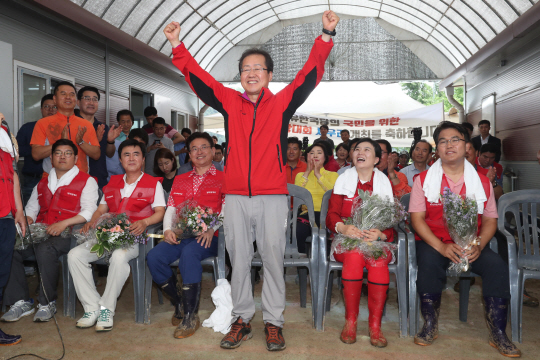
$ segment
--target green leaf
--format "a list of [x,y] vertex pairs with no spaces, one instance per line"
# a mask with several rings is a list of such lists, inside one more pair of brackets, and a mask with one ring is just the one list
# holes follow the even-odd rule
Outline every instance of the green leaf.
[[98,250],[101,246],[99,243],[94,245],[93,245],[90,251],[93,252],[97,252]]
[[104,253],[104,248],[102,247],[101,246],[97,252],[98,257],[102,257]]

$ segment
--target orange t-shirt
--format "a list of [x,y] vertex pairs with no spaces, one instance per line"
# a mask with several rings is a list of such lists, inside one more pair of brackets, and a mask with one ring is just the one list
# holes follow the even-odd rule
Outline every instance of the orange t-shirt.
[[69,118],[59,112],[54,115],[37,120],[30,143],[32,145],[51,145],[61,138],[62,131],[65,125],[69,123],[69,139],[74,142],[78,149],[78,159],[76,164],[80,171],[87,173],[88,171],[88,165],[86,153],[77,145],[76,138],[79,126],[88,128],[83,136],[83,140],[91,145],[99,146],[99,144],[94,127],[89,121],[74,115],[69,116]]

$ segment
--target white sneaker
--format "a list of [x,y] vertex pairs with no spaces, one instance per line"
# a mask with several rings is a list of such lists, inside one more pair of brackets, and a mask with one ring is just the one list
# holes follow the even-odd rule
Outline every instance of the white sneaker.
[[13,322],[17,321],[22,317],[27,316],[33,314],[35,310],[34,305],[34,300],[30,298],[30,301],[21,300],[17,301],[14,305],[11,305],[10,309],[2,316],[0,320],[6,322]]
[[112,330],[113,326],[113,317],[112,312],[108,309],[101,309],[100,312],[95,329],[95,330],[99,332],[108,331]]
[[97,311],[85,312],[82,318],[77,321],[76,326],[78,328],[88,328],[93,326],[96,324],[99,314],[99,310],[95,310]]
[[56,308],[56,304],[54,300],[47,305],[44,305],[38,304],[38,310],[35,315],[33,321],[36,322],[46,322],[52,319],[54,315],[57,312]]

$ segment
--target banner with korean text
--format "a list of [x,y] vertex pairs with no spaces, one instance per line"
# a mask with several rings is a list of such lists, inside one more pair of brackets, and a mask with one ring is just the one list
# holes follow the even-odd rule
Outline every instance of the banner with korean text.
[[292,118],[288,130],[288,137],[297,136],[300,140],[307,136],[311,145],[315,139],[320,138],[320,126],[324,124],[328,125],[329,129],[327,136],[334,141],[335,146],[341,142],[341,130],[347,129],[350,133],[350,138],[365,137],[369,137],[375,140],[380,139],[385,139],[389,141],[393,147],[410,147],[414,138],[411,130],[416,127],[422,127],[422,138],[433,144],[433,132],[439,123],[444,120],[444,112],[443,103],[441,103],[421,108],[392,116],[385,116],[372,118],[353,120],[336,119],[324,117],[317,117],[310,115],[295,113]]

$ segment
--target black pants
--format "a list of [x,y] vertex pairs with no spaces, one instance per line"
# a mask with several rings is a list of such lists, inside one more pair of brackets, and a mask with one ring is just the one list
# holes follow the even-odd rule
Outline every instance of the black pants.
[[[444,288],[446,281],[446,272],[451,260],[443,256],[428,244],[423,241],[416,241],[416,252],[418,269],[417,280],[417,290],[419,294],[430,293],[441,293]],[[478,258],[471,265],[471,271],[479,275],[482,279],[482,284],[483,296],[510,299],[508,266],[499,255],[486,246],[483,250]]]
[[[46,305],[50,302],[46,300],[53,301],[57,299],[57,292],[59,273],[59,257],[70,252],[71,238],[52,237],[37,245],[35,249],[38,266],[43,284],[40,288],[38,298],[40,305]],[[45,297],[43,286],[47,296]]]
[[[313,234],[311,234],[311,227],[309,222],[305,223],[301,221],[297,221],[296,235],[297,241],[297,245],[299,253],[306,253],[306,239]],[[320,212],[314,212],[315,216],[315,222],[319,228],[320,224]],[[308,220],[308,214],[300,215],[299,214],[298,218]]]
[[14,247],[15,241],[15,226],[14,219],[0,219],[0,301],[3,297],[3,290],[7,283],[9,278]]
[[14,251],[11,267],[11,272],[5,290],[3,305],[12,305],[21,300],[30,301],[30,295],[23,262],[29,258],[34,257],[33,247],[30,245],[27,249],[23,250]]

